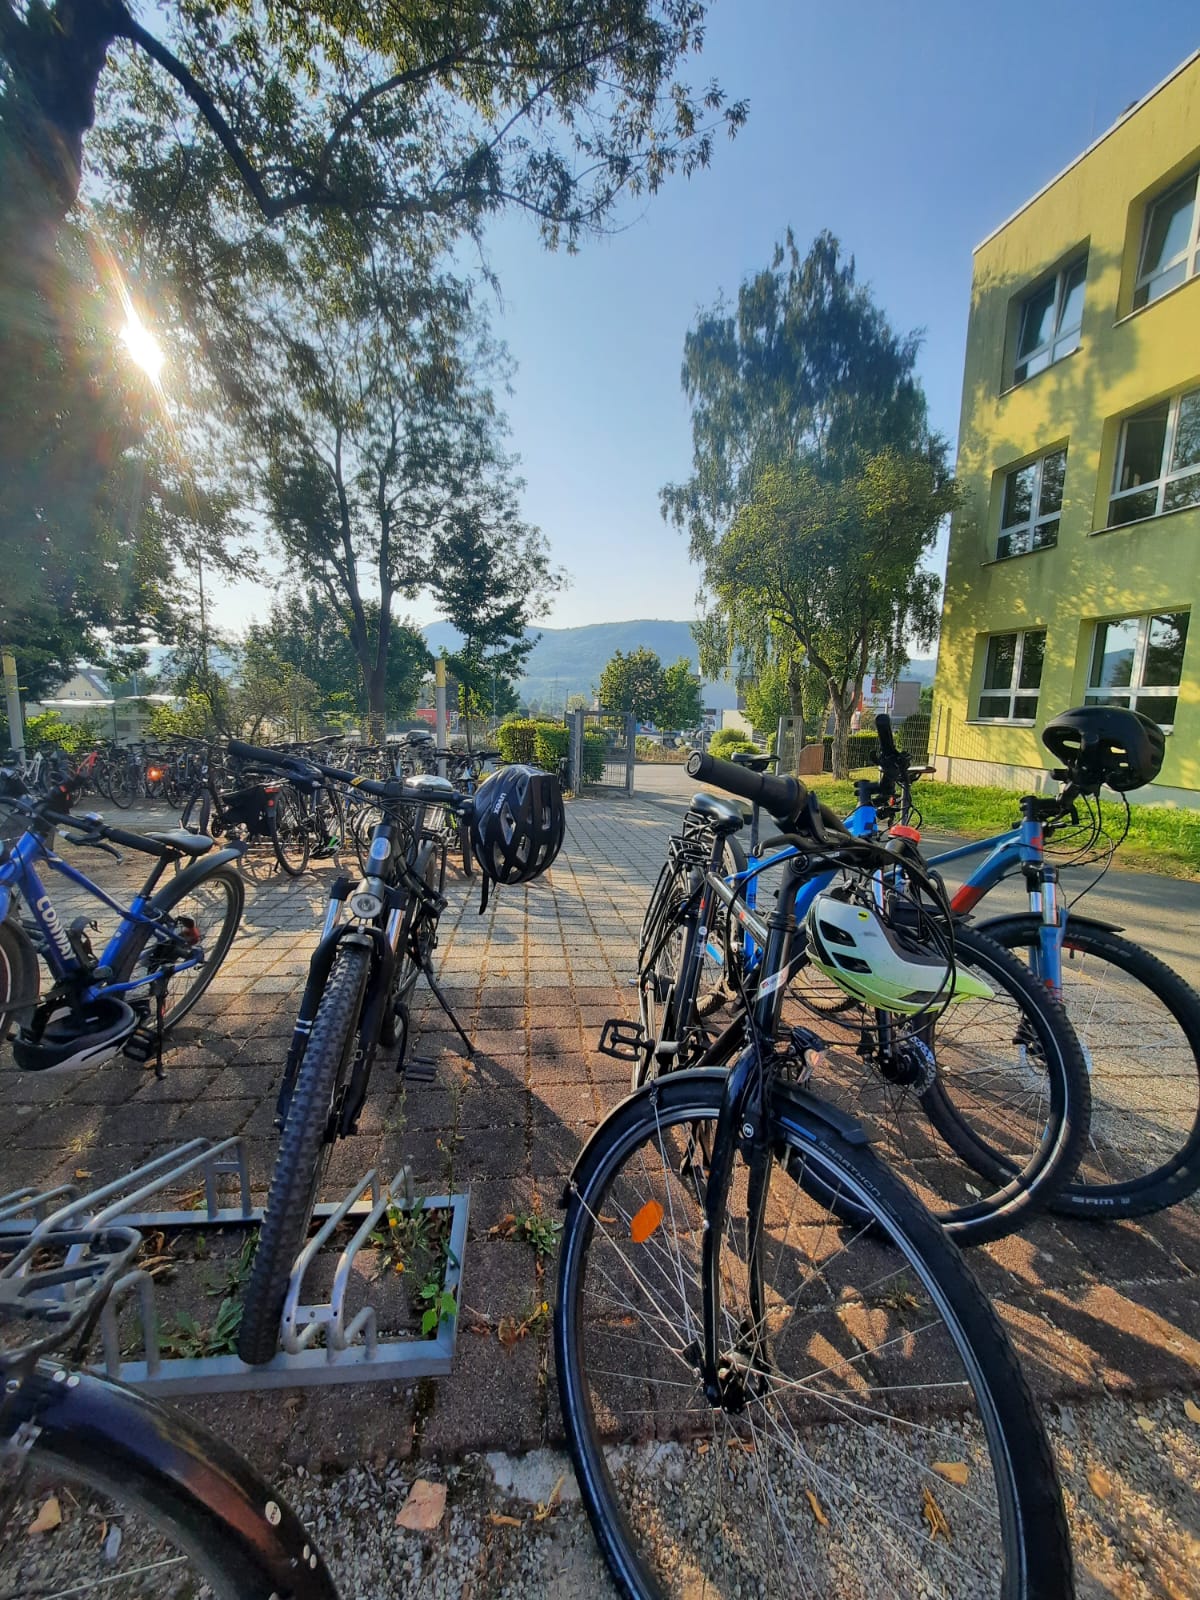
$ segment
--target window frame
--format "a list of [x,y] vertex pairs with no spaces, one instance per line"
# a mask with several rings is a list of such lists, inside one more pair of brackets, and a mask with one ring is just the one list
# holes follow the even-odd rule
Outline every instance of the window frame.
[[[1183,675],[1183,662],[1181,658],[1179,681],[1173,685],[1142,685],[1139,680],[1144,673],[1149,646],[1151,625],[1157,617],[1180,614],[1160,611],[1102,617],[1095,620],[1092,627],[1084,694],[1085,703],[1104,704],[1115,696],[1126,695],[1130,703],[1129,709],[1148,715],[1157,722],[1149,709],[1144,709],[1140,702],[1173,697],[1177,703],[1182,693]],[[1094,685],[1090,682],[1096,667],[1096,654],[1100,644],[1101,630],[1115,623],[1135,622],[1139,625],[1128,687]],[[1158,724],[1165,734],[1174,730],[1174,720]],[[1179,608],[1188,617],[1188,632],[1190,632],[1190,607]],[[1186,656],[1186,635],[1183,649]]]
[[[976,714],[968,720],[983,724],[1032,726],[1036,723],[1037,711],[1040,706],[1041,677],[1044,672],[1047,631],[1046,627],[1032,627],[1023,629],[1009,629],[980,636],[983,642],[981,657],[981,684],[974,697]],[[1012,669],[1008,690],[985,688],[988,657],[992,640],[1010,637],[1016,640]],[[1042,636],[1042,669],[1036,689],[1020,688],[1020,680],[1024,661],[1026,638],[1034,634]],[[983,713],[982,703],[985,697],[999,698],[1007,694],[1007,715],[989,716]],[[1017,716],[1013,709],[1016,699],[1032,699],[1036,702],[1033,716]]]
[[[1064,458],[1063,475],[1063,498],[1065,494],[1066,469],[1069,445],[1065,443],[1047,449],[1034,459],[1008,469],[1001,473],[999,514],[1000,522],[996,538],[995,557],[997,561],[1013,559],[1020,556],[1056,546],[1062,514],[1062,497],[1057,511],[1042,514],[1040,508],[1046,460],[1061,454]],[[1032,466],[1036,468],[1033,492],[1031,496],[1031,514],[1027,521],[1007,527],[1002,523],[1010,478]],[[1024,548],[1001,550],[1001,543],[1007,538],[1010,542],[1019,534],[1028,534],[1029,542]],[[1052,521],[1056,524],[1053,537],[1049,539],[1037,538],[1039,526]]]
[[[1133,284],[1132,310],[1138,312],[1200,275],[1200,165],[1187,172],[1147,203],[1144,209],[1137,261],[1137,273]],[[1189,183],[1194,183],[1191,224],[1186,245],[1171,261],[1150,272],[1143,271],[1143,261],[1154,215],[1161,205]],[[1171,286],[1160,295],[1150,295],[1149,288],[1155,282],[1182,262],[1187,269],[1180,283]],[[1145,298],[1139,298],[1145,289]]]
[[[1064,262],[1055,272],[1053,280],[1048,276],[1031,289],[1019,296],[1012,361],[1008,375],[1010,388],[1016,388],[1080,349],[1082,341],[1083,307],[1073,346],[1056,354],[1057,347],[1068,335],[1061,330],[1060,321],[1065,308],[1067,279],[1082,265],[1083,272],[1084,303],[1086,307],[1086,291],[1090,250],[1085,248]],[[1020,352],[1027,308],[1051,281],[1055,282],[1052,308],[1052,332],[1049,338],[1022,357]],[[1046,351],[1050,358],[1033,372],[1028,372],[1029,363]]]
[[[1173,483],[1187,477],[1200,476],[1200,463],[1191,463],[1181,468],[1169,469],[1166,464],[1172,459],[1178,434],[1178,424],[1183,402],[1193,396],[1200,397],[1200,386],[1171,395],[1168,399],[1168,414],[1157,478],[1122,490],[1117,488],[1123,471],[1129,424],[1153,408],[1152,404],[1121,418],[1111,487],[1108,499],[1106,530],[1121,528],[1168,514],[1176,510],[1200,509],[1200,501],[1192,506],[1174,507],[1164,510],[1164,503],[1168,487]],[[1127,522],[1113,522],[1112,508],[1117,502],[1147,493],[1152,488],[1156,490],[1155,509]]]

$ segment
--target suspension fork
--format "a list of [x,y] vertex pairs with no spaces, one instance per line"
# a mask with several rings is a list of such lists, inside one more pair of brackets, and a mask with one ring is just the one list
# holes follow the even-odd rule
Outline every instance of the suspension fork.
[[1032,953],[1032,962],[1036,976],[1060,1000],[1062,995],[1062,947],[1066,923],[1066,910],[1059,905],[1059,868],[1044,858],[1044,828],[1034,813],[1033,797],[1027,797],[1022,803],[1023,820],[1021,827],[1020,851],[1029,898],[1030,912],[1040,919],[1039,940]]

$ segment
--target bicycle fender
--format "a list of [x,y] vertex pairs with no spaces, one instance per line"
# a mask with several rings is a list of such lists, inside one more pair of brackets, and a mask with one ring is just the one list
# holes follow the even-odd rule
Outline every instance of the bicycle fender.
[[245,845],[238,844],[229,846],[197,860],[170,880],[169,886],[173,894],[189,892],[192,888],[219,867],[238,861],[245,852]]
[[[989,936],[995,930],[1008,928],[1029,923],[1031,919],[1037,920],[1036,913],[1027,912],[993,917],[973,924],[977,930]],[[1068,914],[1067,925],[1067,936],[1072,925],[1092,928],[1099,931],[1118,933],[1123,930],[1124,925],[1078,914],[1072,911]]]
[[849,1144],[862,1147],[870,1142],[866,1132],[858,1120],[801,1086],[777,1081],[772,1092],[772,1107],[778,1113],[780,1102],[802,1117],[813,1119],[834,1131]]
[[169,1488],[182,1512],[177,1526],[192,1548],[213,1553],[214,1535],[229,1542],[238,1571],[224,1574],[248,1600],[287,1596],[295,1600],[338,1600],[334,1582],[302,1523],[280,1495],[228,1446],[177,1412],[124,1386],[90,1373],[67,1371],[52,1362],[42,1362],[4,1407],[5,1436],[26,1420],[39,1429],[35,1449],[87,1470],[143,1506],[165,1510],[171,1502],[155,1498]]

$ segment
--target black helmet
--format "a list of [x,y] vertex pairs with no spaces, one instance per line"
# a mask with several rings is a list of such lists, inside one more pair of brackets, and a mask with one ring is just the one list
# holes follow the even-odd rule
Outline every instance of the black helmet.
[[485,778],[476,791],[470,828],[473,853],[487,879],[498,884],[524,883],[536,878],[552,864],[562,847],[565,829],[565,812],[559,778],[535,767],[516,764],[505,767]]
[[1048,722],[1041,735],[1044,744],[1064,765],[1071,780],[1083,788],[1098,788],[1102,783],[1121,793],[1151,783],[1161,770],[1165,753],[1165,738],[1159,726],[1143,714],[1118,706],[1086,705],[1065,711]]
[[63,1013],[48,1020],[40,1033],[21,1031],[13,1041],[13,1054],[19,1069],[32,1072],[68,1070],[97,1065],[109,1059],[130,1038],[137,1026],[137,1018],[130,1006],[116,997],[101,995],[86,1003],[80,1014]]

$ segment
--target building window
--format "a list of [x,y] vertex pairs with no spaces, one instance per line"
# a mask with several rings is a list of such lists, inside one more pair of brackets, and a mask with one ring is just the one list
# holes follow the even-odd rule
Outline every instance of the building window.
[[1056,545],[1062,502],[1067,452],[1064,448],[1046,454],[1034,462],[1011,471],[1005,476],[997,560]]
[[1091,703],[1135,709],[1167,728],[1174,723],[1188,629],[1189,612],[1179,612],[1108,620],[1097,623],[1085,699]]
[[978,720],[1032,722],[1036,715],[1044,659],[1046,635],[1045,629],[992,635],[987,638],[983,680],[977,711]]
[[1049,280],[1025,298],[1021,305],[1013,383],[1018,384],[1074,351],[1079,347],[1087,269],[1087,255],[1067,265]]
[[1200,389],[1158,403],[1125,419],[1122,425],[1109,510],[1108,526],[1117,526],[1200,503]]
[[1200,205],[1198,201],[1200,171],[1195,171],[1147,208],[1141,252],[1133,302],[1135,309],[1152,302],[1200,272]]

